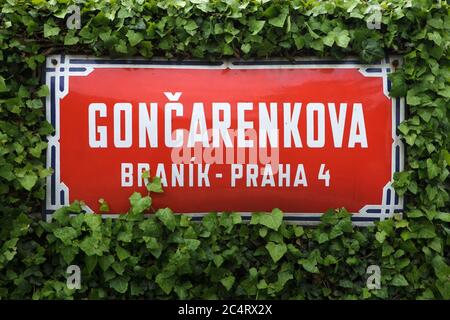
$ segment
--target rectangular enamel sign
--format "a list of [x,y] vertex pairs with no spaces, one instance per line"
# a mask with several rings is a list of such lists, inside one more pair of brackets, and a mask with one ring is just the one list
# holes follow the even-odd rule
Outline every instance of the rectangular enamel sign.
[[403,209],[403,199],[396,194],[392,186],[393,174],[403,169],[404,147],[395,130],[404,117],[404,98],[389,98],[390,82],[387,76],[393,67],[388,58],[378,64],[366,65],[350,59],[339,61],[305,59],[292,61],[232,61],[218,62],[143,60],[111,60],[77,56],[58,55],[48,57],[46,64],[46,83],[51,90],[46,102],[47,119],[55,128],[54,134],[48,137],[47,166],[54,170],[47,180],[46,215],[75,200],[83,200],[86,212],[98,212],[100,197],[108,203],[112,214],[126,212],[129,207],[129,197],[134,191],[146,192],[142,171],[149,170],[151,176],[161,177],[165,193],[153,195],[153,208],[169,207],[176,213],[204,214],[213,211],[238,211],[248,218],[251,212],[281,208],[289,220],[315,222],[326,209],[346,207],[352,213],[355,224],[365,224],[388,217]]

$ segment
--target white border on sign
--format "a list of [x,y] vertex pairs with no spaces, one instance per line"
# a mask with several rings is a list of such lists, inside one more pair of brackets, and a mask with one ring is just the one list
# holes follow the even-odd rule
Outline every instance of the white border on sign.
[[[50,94],[46,99],[46,118],[55,128],[54,134],[48,136],[47,161],[47,168],[53,168],[53,173],[47,179],[45,207],[45,213],[47,220],[51,220],[51,216],[54,211],[69,204],[69,188],[60,180],[59,116],[60,100],[69,93],[69,80],[71,76],[87,76],[96,68],[162,68],[193,69],[302,69],[317,68],[358,69],[361,74],[367,77],[383,77],[383,92],[392,102],[392,142],[391,180],[387,182],[382,191],[382,204],[368,204],[352,215],[353,224],[364,226],[369,225],[376,221],[391,217],[396,213],[401,214],[404,204],[404,198],[397,195],[392,185],[394,173],[402,171],[404,164],[404,145],[397,133],[397,127],[404,120],[405,112],[405,98],[389,98],[390,81],[388,75],[394,67],[390,62],[394,59],[401,63],[401,59],[397,57],[388,57],[376,64],[363,64],[358,62],[356,58],[348,58],[337,61],[332,59],[300,58],[291,60],[283,59],[253,60],[228,60],[216,62],[210,62],[190,60],[181,61],[133,59],[109,59],[78,55],[49,55],[46,60],[45,81],[50,90]],[[306,225],[317,224],[322,213],[306,213],[284,212],[284,216],[287,221],[291,221]],[[195,219],[199,219],[207,213],[182,213],[190,215]],[[252,214],[248,212],[240,212],[245,220],[249,220]],[[117,217],[121,214],[102,214],[103,217]],[[89,213],[94,213],[87,205],[82,208]]]

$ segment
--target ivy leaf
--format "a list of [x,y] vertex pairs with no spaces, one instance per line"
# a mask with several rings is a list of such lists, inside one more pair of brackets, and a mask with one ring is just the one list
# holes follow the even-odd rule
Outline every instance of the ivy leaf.
[[320,232],[317,238],[318,243],[321,244],[329,240],[329,238],[328,234],[324,232]]
[[90,235],[92,236],[88,236],[80,243],[79,248],[88,255],[96,255],[100,256],[109,249],[109,247],[105,241],[104,241],[96,235]]
[[323,264],[327,266],[330,265],[335,264],[339,261],[335,257],[331,255],[327,255],[324,259]]
[[219,268],[222,264],[224,262],[224,258],[220,255],[215,255],[213,259],[214,264]]
[[262,238],[266,237],[267,233],[268,233],[268,229],[264,227],[261,227],[259,230],[259,234],[261,238],[262,236]]
[[126,35],[128,39],[131,46],[134,47],[141,42],[144,38],[144,37],[140,32],[136,32],[132,30],[129,30]]
[[443,150],[443,156],[448,166],[450,166],[450,152],[447,150]]
[[435,256],[432,261],[432,265],[434,269],[436,276],[440,279],[449,281],[448,280],[450,276],[450,267],[441,256]]
[[362,49],[360,52],[360,56],[363,61],[370,63],[375,62],[381,60],[384,56],[384,51],[380,44],[377,40],[371,39],[367,39],[362,41]]
[[220,280],[221,284],[225,287],[227,291],[229,291],[233,285],[235,281],[235,277],[231,275],[226,277]]
[[283,215],[282,211],[278,209],[274,209],[271,213],[253,213],[251,219],[250,224],[260,224],[265,226],[273,230],[277,231],[279,228],[283,220]]
[[124,263],[119,262],[115,261],[116,262],[113,262],[111,266],[115,273],[120,274],[118,275],[123,275],[123,272],[124,274],[126,264]]
[[380,243],[383,243],[387,235],[385,231],[380,231],[376,232],[375,236],[376,240]]
[[27,100],[26,103],[27,107],[31,108],[32,109],[37,109],[42,108],[43,104],[41,99],[29,99],[31,100]]
[[298,260],[298,263],[303,266],[303,267],[307,272],[314,273],[319,273],[319,270],[317,266],[317,260],[311,257],[307,259],[302,259]]
[[90,274],[91,274],[97,264],[98,260],[98,257],[96,256],[85,256],[85,261],[86,269],[89,275]]
[[447,86],[441,90],[438,91],[438,93],[439,95],[444,97],[446,98],[450,98],[450,87],[448,86]]
[[11,261],[17,253],[17,243],[19,240],[19,238],[14,238],[7,240],[0,248],[0,265],[6,258],[6,261]]
[[282,28],[284,25],[285,21],[287,17],[287,13],[284,12],[282,13],[276,17],[272,18],[268,20],[268,23],[276,27]]
[[301,237],[305,232],[304,228],[301,226],[294,226],[294,231],[295,237]]
[[442,212],[438,214],[435,218],[436,219],[438,219],[445,222],[450,222],[450,213],[444,212]]
[[59,238],[65,245],[67,245],[71,244],[72,240],[76,238],[78,235],[78,233],[74,228],[70,227],[65,227],[57,229],[56,229],[54,233],[55,237]]
[[64,45],[67,46],[75,45],[75,44],[79,43],[79,37],[69,34],[67,34],[64,39]]
[[431,179],[432,179],[440,174],[440,169],[438,165],[434,164],[432,160],[430,158],[426,160],[428,177]]
[[130,196],[129,200],[131,205],[131,212],[135,214],[143,213],[144,211],[148,210],[151,206],[152,201],[150,197],[148,196],[142,197],[141,193],[135,192]]
[[156,212],[155,216],[161,221],[162,221],[165,226],[171,231],[173,232],[174,231],[177,224],[176,221],[176,219],[171,209],[167,208],[163,208],[165,209],[160,209]]
[[265,246],[269,253],[272,259],[275,263],[281,259],[287,251],[287,247],[284,243],[280,244],[277,244],[273,242],[270,242]]
[[25,177],[19,178],[20,185],[21,184],[27,191],[31,191],[31,190],[37,182],[38,178],[35,173],[30,172],[29,173],[24,176]]
[[257,285],[257,288],[260,290],[267,289],[268,287],[268,286],[267,282],[263,279],[259,281]]
[[339,280],[339,286],[345,288],[353,288],[354,286],[353,282],[348,279],[343,279]]
[[323,52],[324,50],[324,44],[322,39],[315,39],[310,43],[310,47],[315,50],[319,52]]
[[416,91],[414,90],[408,90],[407,94],[406,99],[407,104],[413,106],[419,105],[421,102],[421,101],[420,97],[416,95]]
[[253,18],[254,19],[250,19],[249,24],[249,29],[253,36],[259,33],[263,28],[265,24],[265,21],[261,20],[257,20]]
[[122,294],[126,292],[128,288],[129,276],[118,276],[109,282],[109,286],[118,292]]
[[120,246],[117,246],[116,248],[116,252],[118,257],[121,262],[129,257],[130,257],[130,253],[125,249]]
[[99,210],[101,212],[109,212],[110,210],[108,203],[102,198],[101,197],[98,201],[100,205]]
[[428,24],[434,28],[439,29],[440,29],[444,28],[444,23],[442,19],[440,18],[430,18],[429,20],[428,18],[427,24]]
[[155,237],[152,237],[144,236],[143,239],[145,241],[146,247],[154,257],[158,259],[161,255],[162,251],[162,247],[161,245]]
[[151,182],[148,183],[146,187],[149,192],[162,193],[163,191],[161,180],[161,178],[159,177],[154,177]]
[[283,271],[279,273],[278,272],[277,281],[269,286],[270,290],[269,288],[269,291],[275,292],[273,293],[279,292],[283,289],[288,281],[294,279],[292,272],[288,271]]
[[60,251],[62,257],[65,263],[70,264],[71,264],[78,252],[78,248],[70,246],[64,246]]
[[443,299],[448,300],[450,299],[450,281],[448,281],[448,277],[447,279],[440,279],[437,281],[436,282],[436,286],[443,298]]
[[324,45],[328,46],[329,47],[333,46],[333,45],[335,41],[334,34],[330,33],[322,39]]
[[296,34],[294,34],[293,37],[295,45],[297,49],[297,50],[301,50],[304,47],[305,43],[305,38],[303,36]]
[[189,22],[184,25],[184,30],[185,28],[186,32],[192,36],[195,35],[196,31],[198,28],[198,27],[197,23],[193,20],[189,20]]
[[144,294],[145,290],[145,284],[138,283],[132,282],[131,281],[130,291],[132,296],[141,296]]
[[199,240],[195,239],[185,239],[184,242],[189,250],[194,251],[198,248],[201,243]]
[[5,81],[5,80],[0,74],[0,92],[4,92],[8,91]]
[[98,258],[98,262],[101,268],[104,272],[113,264],[115,260],[113,256],[111,255],[103,255],[105,256],[101,256]]
[[395,275],[391,282],[392,285],[395,286],[408,286],[409,284],[405,277],[403,275],[399,274]]
[[12,165],[7,163],[7,164],[0,166],[0,176],[8,181],[10,181],[14,180],[15,176],[13,172],[13,167]]
[[166,294],[170,294],[170,293],[175,285],[175,279],[176,279],[172,273],[166,273],[162,272],[157,275],[155,281]]
[[244,44],[241,47],[242,52],[246,53],[246,54],[250,52],[251,48],[251,45],[248,43]]
[[46,23],[45,25],[44,23],[44,37],[47,38],[58,35],[60,31],[60,28],[57,26],[51,26],[51,25]]
[[100,231],[102,220],[101,216],[94,214],[87,214],[85,215],[84,216],[84,221],[89,228],[93,231]]
[[343,30],[339,32],[336,37],[336,43],[339,47],[346,48],[347,48],[348,45],[350,41],[349,33],[347,30]]
[[407,87],[403,74],[397,72],[389,75],[392,84],[390,92],[390,96],[393,97],[401,97],[405,96],[407,91]]

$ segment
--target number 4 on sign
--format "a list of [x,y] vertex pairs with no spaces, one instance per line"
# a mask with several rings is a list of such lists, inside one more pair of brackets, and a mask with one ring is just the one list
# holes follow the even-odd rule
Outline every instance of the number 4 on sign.
[[325,164],[321,164],[318,176],[319,181],[320,180],[324,180],[325,182],[325,186],[329,188],[330,176],[329,170],[324,171],[325,169]]

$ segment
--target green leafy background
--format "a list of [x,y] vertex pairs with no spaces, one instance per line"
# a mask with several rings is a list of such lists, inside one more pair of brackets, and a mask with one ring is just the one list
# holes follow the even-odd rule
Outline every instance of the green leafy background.
[[[449,101],[450,95],[449,32],[450,24],[448,3],[439,0],[349,1],[294,0],[290,1],[182,0],[157,1],[153,0],[97,0],[81,1],[81,30],[70,30],[66,27],[67,9],[74,1],[52,0],[0,0],[0,298],[25,298],[42,299],[65,298],[220,298],[373,299],[446,299],[450,299],[449,232]],[[51,223],[41,221],[40,215],[46,177],[51,173],[45,167],[46,135],[54,131],[45,120],[43,101],[49,89],[40,85],[40,67],[48,54],[62,52],[116,57],[127,56],[210,59],[312,56],[330,56],[336,58],[354,55],[366,62],[379,61],[387,52],[403,55],[403,64],[392,76],[392,96],[406,96],[409,115],[398,128],[407,147],[406,170],[395,176],[396,191],[405,196],[407,207],[403,216],[381,222],[369,228],[352,227],[349,214],[343,209],[328,211],[318,227],[302,227],[285,223],[279,210],[254,214],[250,223],[243,223],[237,213],[210,213],[199,223],[190,221],[190,217],[175,215],[165,207],[147,219],[142,215],[151,208],[151,195],[132,194],[129,214],[114,220],[83,214],[79,202],[59,210]],[[81,290],[68,289],[66,285],[66,267],[72,264],[80,265],[82,272]],[[369,290],[366,286],[366,268],[373,264],[381,267],[381,288]],[[377,3],[381,6],[382,16],[381,29],[368,29],[366,22],[375,16],[370,6]],[[151,190],[159,190],[157,180],[152,182]],[[107,210],[107,202],[101,201],[103,209]]]

